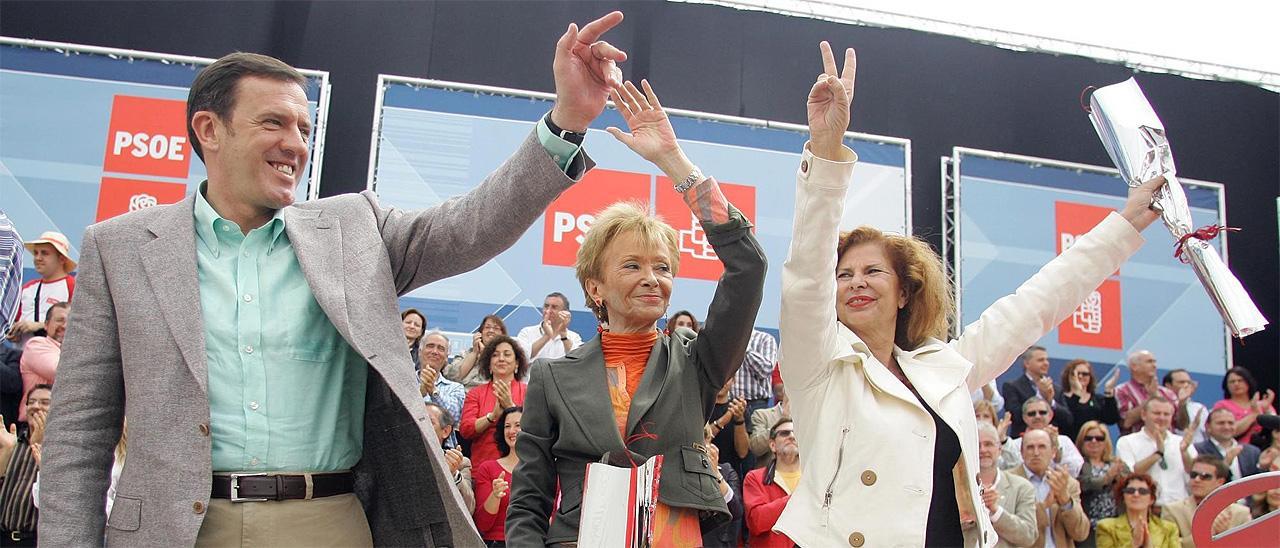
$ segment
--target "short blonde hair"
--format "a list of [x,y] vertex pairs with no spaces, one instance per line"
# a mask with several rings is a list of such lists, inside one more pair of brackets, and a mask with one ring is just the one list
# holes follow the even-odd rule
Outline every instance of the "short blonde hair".
[[897,274],[900,286],[907,296],[907,304],[898,314],[894,343],[906,350],[915,350],[928,338],[947,339],[949,326],[954,314],[953,300],[950,281],[945,277],[941,259],[928,243],[918,238],[885,233],[871,226],[861,226],[840,236],[838,247],[838,259],[855,246],[866,244],[880,244]]
[[642,241],[648,241],[653,246],[666,249],[669,255],[671,272],[673,276],[678,272],[680,258],[678,232],[659,217],[649,213],[647,205],[641,202],[624,201],[611,204],[596,216],[577,254],[575,266],[577,279],[582,287],[587,305],[602,322],[608,320],[606,310],[596,303],[587,290],[587,280],[601,280],[605,253],[610,243],[625,234],[636,233]]
[[997,411],[993,403],[987,400],[983,399],[974,402],[974,408],[975,418],[980,411],[987,411],[992,418],[991,421],[992,426],[998,426],[998,421],[1000,420],[1000,416]]

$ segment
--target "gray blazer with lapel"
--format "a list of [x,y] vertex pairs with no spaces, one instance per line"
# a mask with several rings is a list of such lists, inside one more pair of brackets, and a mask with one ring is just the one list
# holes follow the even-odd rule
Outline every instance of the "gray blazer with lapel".
[[[698,509],[711,520],[730,519],[703,445],[703,428],[718,391],[741,364],[761,300],[766,264],[764,252],[750,231],[751,224],[734,208],[729,222],[704,228],[725,269],[699,335],[685,328],[658,338],[630,407],[626,428],[633,441],[626,446],[617,428],[607,386],[600,337],[596,337],[558,360],[540,360],[532,366],[521,431],[516,446],[521,461],[515,470],[506,524],[507,545],[522,547],[576,541],[586,464],[604,459],[625,463],[628,455],[640,462],[656,454],[664,455],[658,499],[672,506]],[[554,520],[550,520],[558,485],[562,497]]]
[[[197,273],[192,195],[180,203],[141,210],[87,228],[83,241],[77,292],[62,356],[46,440],[39,535],[43,544],[58,546],[101,545],[105,523],[108,545],[168,546],[193,545],[210,498],[211,464],[206,357]],[[364,506],[376,545],[477,546],[481,543],[452,481],[418,391],[398,320],[397,296],[430,282],[476,268],[512,244],[559,193],[572,184],[531,134],[517,151],[476,190],[427,210],[410,212],[381,207],[371,191],[298,204],[283,210],[285,225],[303,273],[319,305],[346,341],[369,362],[362,458],[356,467],[356,492]],[[110,520],[103,513],[113,450],[126,417],[129,424],[129,447]],[[586,158],[572,172],[591,168]]]

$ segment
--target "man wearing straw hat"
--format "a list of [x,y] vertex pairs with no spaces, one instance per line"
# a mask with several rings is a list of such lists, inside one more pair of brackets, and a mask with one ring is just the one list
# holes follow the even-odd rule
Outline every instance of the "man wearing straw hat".
[[71,258],[69,241],[66,236],[59,232],[47,231],[34,240],[25,242],[24,246],[32,255],[36,272],[41,277],[23,285],[20,295],[18,315],[9,339],[21,342],[43,328],[46,315],[50,306],[58,302],[70,301],[75,288],[75,277],[69,273],[75,270],[77,263]]

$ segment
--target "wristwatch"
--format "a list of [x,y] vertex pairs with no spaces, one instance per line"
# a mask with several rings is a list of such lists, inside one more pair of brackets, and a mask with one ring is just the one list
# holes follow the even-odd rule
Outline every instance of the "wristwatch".
[[544,121],[550,131],[562,139],[576,145],[581,145],[585,138],[585,133],[581,133],[563,129],[556,125],[551,118],[551,114],[549,111],[544,117]]
[[674,187],[675,191],[682,194],[689,190],[693,186],[705,178],[703,174],[696,165],[693,169],[683,181]]

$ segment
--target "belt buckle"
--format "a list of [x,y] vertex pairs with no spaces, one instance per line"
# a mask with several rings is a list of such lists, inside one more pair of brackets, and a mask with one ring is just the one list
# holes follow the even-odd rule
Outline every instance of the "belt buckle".
[[239,496],[239,480],[243,477],[263,477],[269,475],[265,473],[259,473],[237,474],[233,473],[229,475],[230,479],[230,499],[232,503],[247,502],[263,502],[271,499],[265,498],[247,498]]
[[21,542],[23,539],[21,533],[18,531],[10,531],[9,537],[12,542]]

